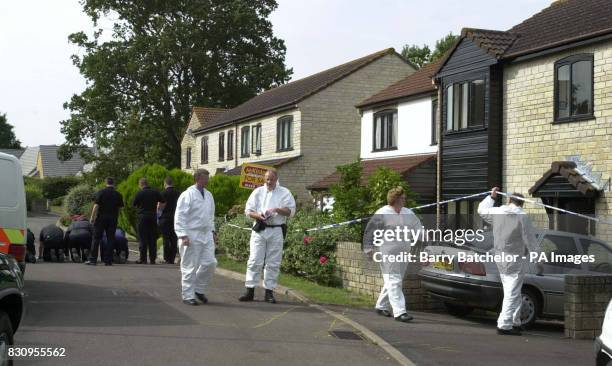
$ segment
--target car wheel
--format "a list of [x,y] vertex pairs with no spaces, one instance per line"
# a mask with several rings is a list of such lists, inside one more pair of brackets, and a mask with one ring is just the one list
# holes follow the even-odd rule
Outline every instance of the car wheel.
[[469,306],[459,305],[446,302],[444,304],[449,314],[456,316],[461,317],[467,316],[473,312],[474,308]]
[[10,320],[8,316],[5,312],[0,310],[0,366],[8,366],[13,365],[12,360],[8,359],[7,352],[8,354],[8,348],[13,345],[13,331],[12,326]]
[[523,327],[528,328],[532,326],[535,322],[539,313],[541,306],[541,302],[539,297],[536,291],[530,288],[523,288],[522,292],[521,315],[521,323]]

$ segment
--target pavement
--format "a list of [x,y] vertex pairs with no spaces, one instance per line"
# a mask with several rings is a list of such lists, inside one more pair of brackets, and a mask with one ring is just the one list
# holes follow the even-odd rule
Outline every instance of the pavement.
[[[189,364],[228,365],[398,365],[397,359],[390,350],[400,353],[416,365],[577,365],[594,364],[593,342],[565,339],[561,322],[541,322],[522,337],[498,336],[495,332],[495,319],[484,315],[460,319],[446,314],[414,313],[415,321],[406,324],[378,316],[370,309],[309,305],[283,295],[277,295],[280,304],[273,305],[262,302],[240,303],[236,299],[243,291],[243,281],[216,275],[208,295],[210,301],[207,305],[192,307],[182,304],[180,297],[180,275],[177,265],[138,265],[134,264],[92,267],[71,263],[46,263],[28,264],[26,275],[26,314],[15,339],[17,345],[65,347],[67,356],[63,359],[51,358],[21,361],[17,364],[48,365],[185,365]],[[57,216],[36,216],[27,219],[36,236],[42,226],[56,221]],[[332,335],[330,331],[337,331],[353,339],[343,339]],[[383,340],[377,344],[369,341],[376,337]],[[264,296],[261,290],[257,295],[260,300]]]

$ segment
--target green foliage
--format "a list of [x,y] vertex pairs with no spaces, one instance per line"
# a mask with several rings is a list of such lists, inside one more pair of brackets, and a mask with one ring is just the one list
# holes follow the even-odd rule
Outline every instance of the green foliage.
[[217,174],[210,178],[207,188],[212,194],[215,200],[215,212],[217,216],[223,216],[228,213],[231,208],[236,205],[241,205],[245,203],[252,191],[250,190],[239,187],[240,176],[230,176],[222,174]]
[[193,179],[191,175],[178,169],[169,170],[158,164],[146,165],[138,169],[128,176],[127,179],[117,185],[118,192],[122,194],[125,206],[120,212],[119,219],[119,227],[124,228],[128,232],[132,234],[136,234],[137,220],[137,210],[131,206],[137,193],[140,189],[138,183],[140,178],[146,178],[150,187],[159,191],[163,190],[163,181],[169,175],[174,181],[174,186],[177,190],[182,191],[189,187],[193,183]]
[[0,114],[0,148],[13,149],[18,149],[22,148],[19,140],[17,139],[13,130],[14,126],[8,123],[6,116],[6,114]]
[[421,47],[416,45],[404,45],[400,54],[408,61],[420,68],[429,63],[436,61],[441,57],[449,50],[459,37],[460,36],[449,33],[448,35],[436,41],[433,52],[426,44]]
[[[311,210],[299,210],[294,217],[288,220],[288,233],[284,245],[284,252],[281,267],[282,272],[295,275],[318,283],[330,286],[341,286],[336,265],[335,250],[337,241],[358,239],[350,228],[344,227],[305,234],[305,229],[333,223],[334,221],[329,215]],[[249,255],[249,244],[251,231],[239,229],[226,225],[222,225],[219,232],[219,249],[230,257],[238,261],[243,262],[247,260]],[[241,227],[252,227],[252,220],[243,215],[239,215],[228,222]],[[304,239],[307,235],[311,239],[307,244]],[[325,263],[321,263],[321,257],[328,259]]]
[[379,208],[387,204],[387,194],[390,189],[396,187],[401,186],[404,190],[406,197],[406,207],[412,207],[416,206],[416,202],[414,201],[415,195],[410,189],[407,183],[401,178],[400,174],[390,168],[381,166],[369,177],[367,187],[369,194],[368,212],[373,213]]
[[80,184],[70,189],[64,200],[64,206],[65,212],[69,215],[84,215],[89,217],[91,213],[92,206],[92,202],[94,198],[95,191],[92,187],[86,184]]
[[25,187],[26,201],[27,211],[31,211],[32,207],[32,203],[34,199],[41,199],[43,198],[42,191],[41,187],[39,185],[35,184],[26,184]]
[[[94,21],[96,29],[92,36],[79,31],[68,36],[70,43],[80,48],[79,54],[72,56],[73,63],[87,82],[87,87],[81,94],[75,95],[64,105],[70,112],[70,118],[61,122],[66,142],[60,151],[61,158],[66,159],[78,151],[87,160],[96,161],[94,173],[98,179],[111,174],[120,180],[134,170],[148,163],[158,163],[168,167],[179,167],[181,153],[180,143],[193,106],[233,107],[249,99],[265,89],[285,83],[290,77],[292,71],[284,66],[286,48],[282,40],[274,36],[269,16],[278,7],[275,0],[252,1],[194,0],[160,1],[138,0],[124,1],[104,0],[82,0],[84,12]],[[94,155],[86,149],[86,141],[96,141],[98,154]],[[114,24],[103,27],[96,22],[102,18]]]
[[63,205],[63,201],[65,197],[66,196],[60,196],[62,197],[57,197],[51,200],[51,205],[54,206],[61,206]]
[[367,189],[361,184],[362,168],[359,161],[336,167],[341,176],[338,183],[333,185],[330,190],[334,198],[333,214],[338,221],[354,219],[353,218],[366,216],[369,212],[368,207],[369,198]]
[[45,178],[41,180],[42,186],[42,192],[44,197],[51,200],[58,198],[66,195],[69,189],[81,183],[82,182],[81,178],[69,176],[67,177],[51,177]]

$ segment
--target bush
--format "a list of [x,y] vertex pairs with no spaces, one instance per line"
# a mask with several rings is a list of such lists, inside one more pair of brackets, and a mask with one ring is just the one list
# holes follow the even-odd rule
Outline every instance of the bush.
[[51,205],[54,206],[61,206],[63,205],[63,201],[65,197],[66,196],[60,196],[62,197],[58,197],[51,200]]
[[347,220],[367,216],[370,214],[368,207],[369,200],[367,188],[361,184],[362,168],[360,162],[356,162],[337,167],[337,170],[340,174],[340,179],[338,183],[333,185],[330,190],[334,198],[333,211],[334,217],[339,220]]
[[416,206],[416,202],[414,201],[415,195],[410,189],[408,185],[401,177],[399,173],[387,167],[382,166],[377,168],[375,172],[369,177],[367,187],[369,201],[367,205],[367,211],[373,213],[381,207],[387,204],[387,194],[390,189],[396,187],[401,186],[404,190],[406,197],[405,207],[412,207]]
[[26,206],[28,211],[31,211],[32,207],[32,201],[35,199],[41,199],[43,198],[41,186],[37,184],[26,184],[25,186],[26,202]]
[[178,169],[169,170],[158,164],[152,165],[146,165],[136,170],[117,186],[117,190],[122,194],[125,206],[120,212],[119,219],[119,227],[124,228],[128,232],[134,236],[137,231],[137,211],[132,207],[132,203],[136,194],[140,189],[138,185],[138,180],[143,177],[146,178],[150,187],[159,191],[163,190],[163,181],[169,175],[174,181],[174,185],[177,190],[183,191],[193,183],[193,176]]
[[245,204],[252,190],[241,188],[239,186],[240,176],[230,176],[222,174],[218,174],[210,178],[207,188],[211,193],[215,200],[215,211],[217,216],[225,216],[231,208],[236,205]]
[[53,177],[45,178],[41,180],[43,196],[48,199],[53,200],[60,197],[64,196],[68,193],[69,189],[81,183],[82,181],[81,179],[76,177],[69,176],[67,177]]
[[[358,239],[356,232],[349,227],[342,227],[306,234],[304,230],[335,222],[329,215],[311,210],[300,210],[294,217],[288,220],[288,232],[285,242],[283,260],[281,266],[282,272],[299,276],[315,282],[329,286],[340,286],[341,282],[336,266],[335,251],[337,241]],[[222,225],[219,231],[219,248],[233,259],[244,262],[248,259],[251,230],[238,229],[227,225]],[[241,227],[248,227],[252,226],[252,221],[244,215],[239,215],[228,222]]]
[[74,187],[69,190],[64,200],[64,206],[65,212],[69,215],[84,215],[88,217],[90,216],[95,192],[93,188],[86,184],[82,184]]

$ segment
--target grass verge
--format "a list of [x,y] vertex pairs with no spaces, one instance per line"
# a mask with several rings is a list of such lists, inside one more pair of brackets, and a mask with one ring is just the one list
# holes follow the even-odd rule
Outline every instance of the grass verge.
[[[293,275],[281,273],[279,277],[279,284],[290,288],[300,292],[315,303],[339,305],[357,307],[373,307],[375,300],[367,296],[355,293],[345,289],[332,287],[323,286]],[[219,267],[228,270],[241,273],[244,273],[246,269],[246,263],[242,263],[234,260],[223,255],[217,257]]]

